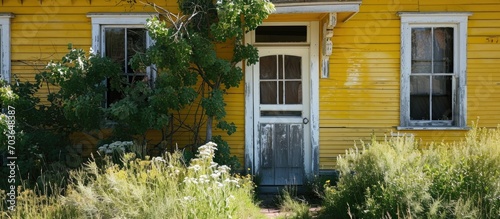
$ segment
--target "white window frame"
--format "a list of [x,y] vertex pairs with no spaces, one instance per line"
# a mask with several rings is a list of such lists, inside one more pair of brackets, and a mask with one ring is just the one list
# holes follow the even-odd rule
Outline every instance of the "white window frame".
[[[453,13],[428,13],[402,12],[398,14],[401,18],[401,60],[400,111],[400,123],[399,130],[410,129],[467,129],[467,83],[466,79],[467,63],[467,29],[468,17],[472,14],[467,12]],[[454,78],[455,84],[453,84],[453,119],[455,123],[452,125],[446,122],[432,121],[423,122],[423,121],[410,120],[410,82],[412,51],[412,46],[411,29],[414,27],[454,27]]]
[[11,81],[11,57],[10,59],[11,54],[10,49],[11,45],[10,26],[10,19],[14,17],[14,15],[10,13],[0,13],[0,74],[2,80],[9,82]]
[[[91,18],[92,28],[92,52],[102,56],[106,55],[102,52],[105,48],[104,32],[105,28],[146,28],[147,19],[158,16],[158,13],[90,13],[86,16]],[[151,81],[156,81],[156,73],[151,67],[147,67],[146,70],[147,77],[149,77]],[[146,40],[147,47],[151,46],[154,42],[148,33]],[[107,104],[107,99],[105,103]]]

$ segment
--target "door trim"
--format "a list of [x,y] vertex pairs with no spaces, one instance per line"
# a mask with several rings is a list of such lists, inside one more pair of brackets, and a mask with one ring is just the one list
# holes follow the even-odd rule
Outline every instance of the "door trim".
[[[310,65],[309,69],[310,77],[309,75],[310,114],[307,118],[310,118],[310,139],[303,139],[310,141],[311,151],[305,153],[305,156],[309,156],[310,164],[305,166],[305,176],[309,179],[315,175],[318,175],[319,165],[319,74],[320,70],[319,65],[319,21],[315,21],[311,22],[267,22],[262,25],[298,25],[307,24],[309,27],[309,40],[310,38],[309,51]],[[255,92],[253,84],[253,68],[250,66],[245,66],[245,167],[248,172],[249,173],[254,175],[259,173],[258,165],[255,161],[256,157],[254,151],[254,144],[255,140],[254,131],[254,98]],[[253,41],[254,31],[245,34],[245,42],[249,43]],[[285,45],[276,44],[276,46],[287,46]]]

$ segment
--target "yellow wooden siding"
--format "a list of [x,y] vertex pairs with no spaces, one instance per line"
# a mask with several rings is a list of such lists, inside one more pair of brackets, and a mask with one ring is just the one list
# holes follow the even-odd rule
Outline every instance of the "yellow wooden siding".
[[[11,20],[11,44],[12,76],[15,76],[22,80],[33,80],[33,74],[40,71],[51,60],[60,60],[67,52],[68,44],[72,43],[75,48],[82,48],[88,51],[90,49],[92,40],[90,18],[87,17],[87,13],[94,12],[100,12],[104,13],[113,12],[152,12],[153,10],[138,6],[131,8],[124,6],[117,6],[114,1],[77,1],[66,0],[56,1],[52,1],[44,0],[40,5],[40,1],[25,0],[21,5],[21,1],[7,0],[0,4],[0,13],[5,12],[12,13],[16,16]],[[164,7],[171,8],[176,8],[174,1],[162,1],[158,0],[158,4]]]
[[[494,0],[363,0],[359,13],[355,15],[348,21],[342,22],[352,14],[339,12],[337,25],[334,30],[333,43],[333,53],[330,59],[330,78],[319,80],[320,110],[320,169],[334,168],[336,157],[360,139],[368,141],[373,133],[379,139],[397,132],[395,128],[399,125],[400,33],[400,19],[396,12],[405,11],[426,12],[435,11],[472,12],[468,25],[468,67],[467,71],[468,97],[468,121],[474,121],[479,117],[481,126],[496,127],[500,120],[500,116],[497,112],[500,107],[500,41],[500,1]],[[67,0],[55,1],[43,0],[41,4],[34,0],[24,0],[22,5],[18,0],[4,0],[0,8],[0,12],[10,12],[16,14],[12,21],[12,74],[24,80],[33,79],[33,74],[43,69],[47,62],[52,59],[59,59],[67,52],[67,43],[72,43],[75,47],[87,49],[91,46],[91,25],[86,13],[93,12],[138,12],[151,11],[139,5],[132,9],[122,6],[116,6],[114,1],[77,1]],[[231,89],[226,97],[227,103],[227,120],[235,123],[238,127],[237,132],[230,137],[216,129],[215,134],[225,135],[234,154],[243,162],[244,148],[244,118],[245,102],[243,81],[241,87]],[[413,134],[423,142],[447,140],[451,141],[460,139],[466,131],[404,131],[403,133]],[[293,14],[291,15],[271,15],[266,21],[272,22],[317,21],[324,19],[324,14]],[[176,0],[157,0],[158,4],[176,12]],[[231,47],[220,45],[217,49],[221,57],[230,57]],[[191,137],[186,133],[175,136],[172,142],[181,145]],[[85,142],[96,143],[89,136],[75,135],[75,142]],[[152,132],[147,135],[158,141],[160,133]]]
[[[500,117],[497,112],[500,108],[500,40],[500,2],[496,0],[445,0],[441,1],[431,0],[363,0],[359,13],[344,23],[347,15],[340,15],[332,40],[334,45],[333,54],[330,59],[330,79],[320,79],[320,168],[334,168],[336,157],[352,146],[355,141],[361,139],[368,141],[373,132],[380,139],[392,132],[397,133],[396,128],[399,124],[400,54],[400,19],[397,13],[401,11],[426,12],[433,11],[472,12],[468,25],[468,62],[467,75],[468,95],[467,99],[468,109],[467,113],[469,126],[479,117],[479,126],[496,127],[500,121]],[[401,131],[401,133],[413,134],[424,145],[431,141],[457,141],[465,135],[465,131],[441,131]]]
[[[31,0],[20,1],[14,0],[5,0],[0,3],[0,13],[12,13],[16,16],[11,19],[11,40],[12,78],[16,77],[23,81],[29,80],[33,82],[35,73],[41,72],[50,60],[60,60],[68,51],[68,44],[71,43],[76,48],[82,48],[89,52],[92,42],[91,19],[87,17],[87,13],[140,12],[154,12],[154,10],[139,5],[132,8],[125,6],[117,6],[115,1],[83,1],[61,0],[56,1],[48,0],[39,1]],[[82,144],[82,155],[88,155],[96,149],[95,144],[100,140],[110,135],[109,130],[105,130],[94,134],[95,136],[87,135],[80,133],[74,134],[72,140],[74,144]],[[161,6],[177,12],[177,5],[176,1],[172,1],[156,0],[157,4]],[[152,143],[157,143],[160,137],[159,133],[151,132],[147,135],[153,139]],[[45,87],[40,90],[40,96],[45,96],[48,92]]]

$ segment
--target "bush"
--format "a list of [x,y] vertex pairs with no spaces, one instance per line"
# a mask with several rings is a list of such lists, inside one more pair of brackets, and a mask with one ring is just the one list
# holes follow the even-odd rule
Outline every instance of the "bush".
[[336,218],[500,218],[500,129],[492,130],[475,128],[467,133],[467,137],[460,143],[433,145],[427,150],[420,150],[412,137],[405,137],[389,138],[382,142],[373,141],[369,144],[362,144],[362,149],[352,149],[338,159],[338,166],[341,173],[341,178],[336,186],[326,186],[324,215],[334,216]]
[[[216,145],[211,142],[199,148],[197,159],[192,159],[188,167],[184,164],[181,153],[166,154],[166,157],[156,157],[150,160],[137,159],[133,153],[126,154],[122,156],[123,166],[113,164],[108,156],[104,160],[89,162],[83,170],[73,171],[71,181],[64,195],[47,197],[28,190],[22,192],[30,202],[19,202],[18,209],[23,209],[13,213],[12,218],[262,218],[258,208],[253,202],[253,185],[248,177],[243,177],[231,175],[229,167],[212,162]],[[43,212],[43,216],[38,216],[34,212]]]

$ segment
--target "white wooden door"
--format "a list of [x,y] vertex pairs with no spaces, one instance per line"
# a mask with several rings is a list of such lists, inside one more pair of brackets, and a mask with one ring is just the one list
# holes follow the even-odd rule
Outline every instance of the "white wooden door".
[[310,129],[309,61],[309,47],[259,47],[259,62],[253,66],[254,106],[254,134],[255,138],[254,151],[254,161],[258,174],[261,178],[260,185],[302,185],[306,177],[306,170],[310,169],[311,148],[309,139]]

